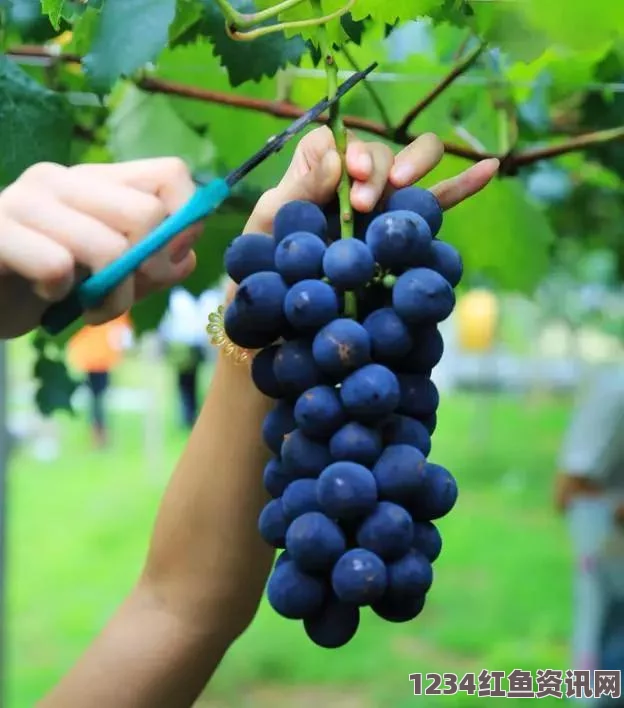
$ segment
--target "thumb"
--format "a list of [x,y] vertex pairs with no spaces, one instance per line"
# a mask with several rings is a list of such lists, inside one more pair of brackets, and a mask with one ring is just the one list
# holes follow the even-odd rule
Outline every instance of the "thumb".
[[271,233],[275,216],[281,207],[288,202],[296,200],[304,200],[313,202],[321,206],[327,204],[332,198],[336,191],[340,180],[342,167],[340,156],[336,150],[332,149],[326,151],[321,160],[302,175],[295,175],[289,170],[277,187],[264,193],[258,202],[245,228],[245,233],[254,232]]

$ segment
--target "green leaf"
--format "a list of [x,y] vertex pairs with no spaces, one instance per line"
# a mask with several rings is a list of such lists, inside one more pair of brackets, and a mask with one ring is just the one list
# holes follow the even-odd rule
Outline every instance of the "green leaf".
[[35,396],[37,406],[42,415],[49,416],[56,411],[63,410],[73,414],[71,402],[72,397],[80,383],[72,378],[64,361],[60,359],[53,359],[48,357],[43,350],[37,347],[37,354],[33,374],[39,384]]
[[28,166],[41,161],[51,161],[66,164],[69,156],[72,131],[72,122],[67,103],[62,96],[38,83],[6,57],[0,55],[0,124],[2,132],[2,149],[0,153],[0,184],[6,184],[16,179]]
[[175,112],[170,100],[165,95],[145,93],[130,85],[125,91],[122,100],[110,117],[108,147],[114,159],[119,161],[162,156],[178,156],[185,160],[191,169],[204,168],[212,163],[214,152],[211,142],[197,133]]
[[42,11],[49,16],[51,23],[56,30],[58,30],[60,26],[60,22],[63,10],[63,7],[65,0],[41,0],[41,7]]
[[439,0],[358,0],[355,5],[352,11],[353,19],[358,20],[363,19],[370,15],[374,22],[392,24],[398,20],[413,20],[423,16],[429,15],[439,4]]
[[[517,178],[496,179],[480,193],[445,213],[441,234],[441,238],[455,245],[460,251],[464,260],[467,277],[467,282],[472,276],[486,275],[503,288],[531,293],[547,270],[549,262],[549,250],[555,239],[555,235],[544,212],[528,201],[525,189]],[[423,186],[428,186],[441,180],[455,175],[465,168],[465,163],[457,158],[446,157],[440,166],[423,181]]]
[[[236,41],[227,36],[223,16],[214,0],[204,0],[205,16],[202,26],[202,33],[209,36],[213,44],[213,52],[220,60],[222,66],[226,68],[232,86],[236,87],[249,80],[258,81],[265,77],[273,77],[278,70],[290,65],[299,65],[302,56],[306,50],[305,42],[299,37],[287,38],[281,33],[276,33],[247,42]],[[247,13],[255,11],[256,7],[250,0],[234,0],[230,3],[236,10]]]
[[167,43],[169,27],[174,19],[176,11],[176,0],[107,0],[102,10],[99,24],[91,51],[85,58],[84,66],[94,89],[103,92],[108,91],[119,77],[130,75],[150,61],[154,61]]
[[203,13],[203,8],[201,0],[180,0],[177,5],[175,17],[169,28],[169,42],[173,44],[180,37],[201,20]]

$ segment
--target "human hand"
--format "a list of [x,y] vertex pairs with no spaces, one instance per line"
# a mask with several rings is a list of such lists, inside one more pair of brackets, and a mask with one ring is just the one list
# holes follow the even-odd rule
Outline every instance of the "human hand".
[[[444,146],[437,136],[431,133],[422,134],[396,155],[382,142],[363,142],[350,133],[346,156],[346,166],[352,182],[351,201],[355,210],[362,213],[370,213],[380,200],[395,190],[410,186],[424,177],[440,163],[444,154]],[[290,165],[279,184],[262,195],[245,227],[245,233],[271,233],[274,219],[281,206],[292,200],[308,200],[323,206],[333,199],[341,177],[341,162],[332,132],[325,126],[311,131],[299,142]],[[450,209],[483,189],[495,175],[499,166],[498,159],[488,159],[477,163],[453,178],[441,182],[430,188],[444,210]],[[227,302],[235,295],[236,285],[230,282],[226,298]]]
[[[99,270],[119,256],[132,244],[140,240],[191,197],[196,188],[184,162],[176,158],[158,158],[113,164],[88,164],[66,167],[50,163],[40,163],[28,169],[0,195],[0,337],[6,338],[20,335],[36,327],[49,304],[64,298],[82,275]],[[170,287],[188,276],[195,268],[195,255],[192,249],[202,227],[194,226],[179,235],[165,251],[155,255],[108,297],[100,308],[84,313],[87,324],[98,324],[112,319],[129,309],[136,300],[154,291]]]

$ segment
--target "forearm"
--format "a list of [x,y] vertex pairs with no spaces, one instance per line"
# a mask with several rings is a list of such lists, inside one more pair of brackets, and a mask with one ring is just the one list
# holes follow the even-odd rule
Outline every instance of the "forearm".
[[267,499],[262,480],[262,471],[269,455],[261,434],[262,421],[273,403],[254,388],[247,365],[235,365],[219,354],[211,388],[186,448],[166,492],[157,520],[143,580],[155,588],[164,605],[185,613],[192,624],[200,624],[216,616],[236,634],[244,628],[254,612],[273,558],[273,552],[259,536],[257,525],[258,516]]
[[96,705],[100,708],[185,708],[193,704],[234,639],[245,629],[255,614],[274,552],[261,540],[257,530],[257,518],[266,500],[261,474],[268,455],[261,436],[261,423],[272,403],[253,388],[247,365],[237,366],[219,357],[209,394],[168,487],[159,512],[145,569],[135,591],[71,672],[41,706],[45,708],[81,708]]

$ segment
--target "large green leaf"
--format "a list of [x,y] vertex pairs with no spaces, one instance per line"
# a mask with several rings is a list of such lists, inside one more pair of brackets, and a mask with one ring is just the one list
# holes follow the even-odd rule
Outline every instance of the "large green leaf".
[[60,95],[36,82],[16,65],[6,57],[0,55],[0,133],[2,137],[0,155],[0,184],[5,184],[17,178],[25,168],[37,162],[48,161],[67,163],[70,151],[72,128],[71,116],[65,99]]
[[210,141],[199,135],[183,121],[173,108],[169,99],[165,95],[143,93],[134,87],[128,87],[121,102],[111,115],[109,122],[109,136],[108,147],[115,160],[126,160],[175,155],[185,160],[192,169],[206,168],[212,162],[214,151]]
[[[209,36],[213,44],[214,55],[218,57],[222,65],[227,70],[231,85],[235,87],[249,80],[258,81],[265,77],[273,77],[278,70],[290,65],[298,65],[302,56],[306,50],[306,45],[300,37],[287,38],[281,33],[276,33],[247,42],[235,41],[225,33],[225,22],[223,16],[214,0],[203,0],[205,8],[205,17],[202,27],[202,33]],[[230,3],[235,9],[246,13],[255,11],[256,5],[250,0],[234,0]]]
[[[556,237],[544,212],[528,200],[525,190],[517,178],[497,179],[480,193],[446,213],[440,237],[454,244],[460,251],[465,263],[467,279],[475,275],[486,275],[503,288],[531,293],[546,271],[549,263],[549,250]],[[455,158],[446,157],[437,169],[423,181],[423,186],[429,186],[433,183],[454,175],[465,169],[465,163]]]
[[427,15],[439,4],[439,0],[358,0],[355,4],[352,12],[355,20],[362,19],[370,15],[373,21],[377,23],[385,23],[392,24],[397,20],[406,21],[415,19],[418,17]]
[[150,61],[154,60],[166,45],[168,38],[168,30],[175,17],[176,9],[176,0],[107,0],[103,7],[98,28],[91,51],[85,58],[84,65],[94,88],[102,92],[108,91],[119,77],[130,75]]

